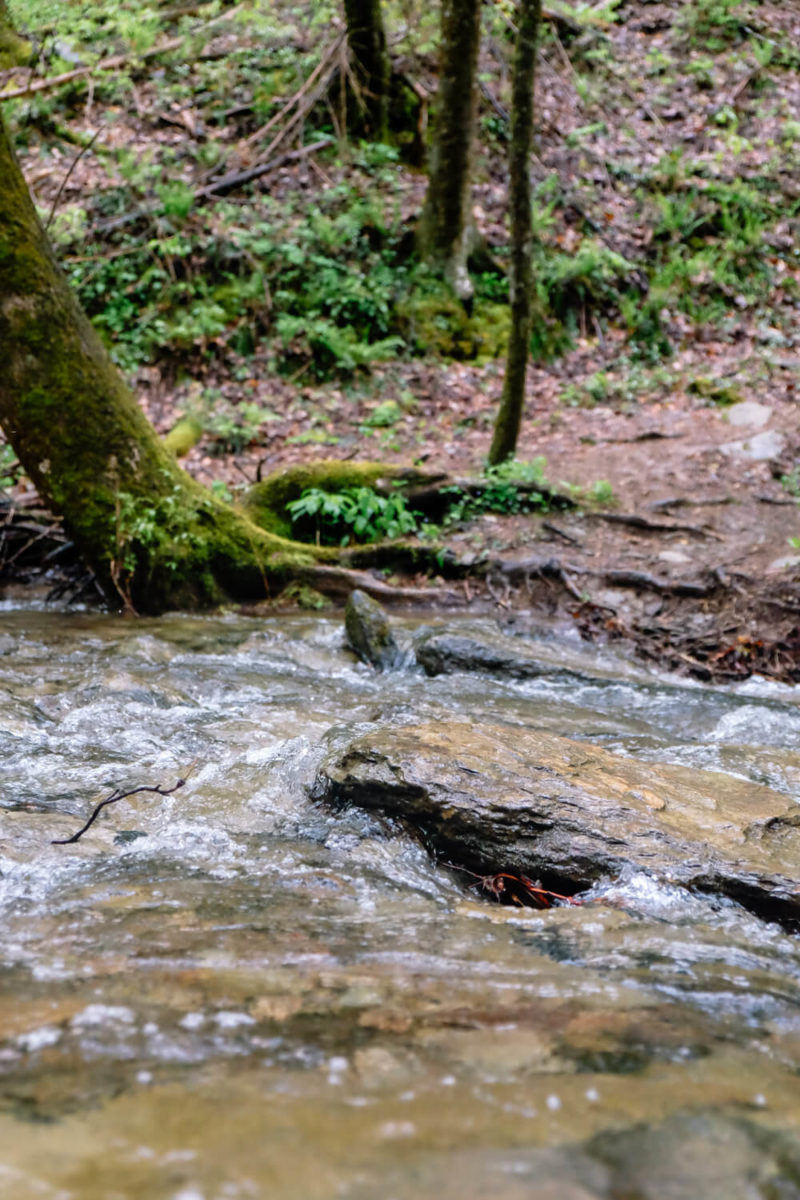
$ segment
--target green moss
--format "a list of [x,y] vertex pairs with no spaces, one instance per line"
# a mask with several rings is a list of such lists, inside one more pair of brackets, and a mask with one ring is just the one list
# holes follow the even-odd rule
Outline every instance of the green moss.
[[698,395],[722,407],[727,407],[741,402],[743,398],[741,392],[735,384],[727,384],[717,379],[703,376],[698,376],[689,383],[687,390],[690,394]]
[[331,606],[331,601],[320,592],[306,584],[294,581],[287,586],[280,594],[280,599],[288,603],[294,604],[303,609],[318,611]]
[[287,504],[298,499],[305,490],[315,488],[331,492],[339,492],[347,488],[367,486],[373,487],[381,480],[412,480],[414,475],[409,469],[376,462],[346,463],[334,460],[322,460],[312,463],[288,467],[273,474],[249,490],[243,504],[244,511],[252,522],[264,530],[284,538],[291,537],[291,523],[286,510]]
[[189,415],[179,420],[163,438],[162,443],[165,449],[177,458],[185,457],[201,438],[203,431],[202,423],[196,418]]
[[434,355],[445,359],[491,361],[504,356],[510,330],[510,310],[506,304],[477,299],[469,312],[449,286],[440,280],[424,275],[419,282],[396,306],[396,319],[405,338],[416,352]]
[[19,66],[23,66],[29,62],[33,53],[33,48],[31,44],[19,36],[7,25],[3,22],[1,9],[0,12],[0,69],[4,70]]

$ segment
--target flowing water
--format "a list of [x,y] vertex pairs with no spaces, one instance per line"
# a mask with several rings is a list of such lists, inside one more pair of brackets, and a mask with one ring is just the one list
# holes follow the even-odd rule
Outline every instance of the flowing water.
[[[586,907],[522,912],[488,904],[402,832],[358,811],[332,813],[314,806],[306,794],[328,739],[355,727],[449,716],[538,728],[593,741],[621,753],[726,770],[796,795],[800,786],[800,706],[793,690],[755,680],[732,692],[661,678],[562,636],[544,637],[541,654],[579,670],[581,679],[551,676],[521,683],[461,675],[428,680],[415,668],[377,677],[345,651],[340,620],[178,617],[133,623],[103,615],[0,611],[0,921],[0,1194],[10,1200],[287,1200],[447,1198],[501,1200],[704,1200],[800,1198],[800,939],[727,903],[700,898],[635,875],[610,881]],[[166,798],[146,792],[110,807],[78,844],[58,846],[115,787],[171,786],[194,765],[187,785]]]

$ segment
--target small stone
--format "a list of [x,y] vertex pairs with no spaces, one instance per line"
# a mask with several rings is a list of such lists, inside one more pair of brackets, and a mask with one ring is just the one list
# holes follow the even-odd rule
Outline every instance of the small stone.
[[785,555],[771,561],[767,567],[767,572],[775,572],[788,569],[795,568],[800,566],[800,555]]
[[727,410],[726,416],[728,421],[735,426],[753,426],[759,428],[767,424],[772,415],[772,411],[768,406],[750,401],[746,401],[735,404]]
[[746,440],[724,444],[719,449],[724,453],[739,458],[757,461],[765,461],[779,456],[785,448],[786,440],[784,436],[777,431],[769,430],[758,434]]

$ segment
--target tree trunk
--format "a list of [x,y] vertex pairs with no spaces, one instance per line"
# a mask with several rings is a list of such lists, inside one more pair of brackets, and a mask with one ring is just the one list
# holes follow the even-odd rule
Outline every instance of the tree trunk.
[[0,117],[0,424],[45,503],[64,518],[69,535],[110,596],[134,610],[154,612],[170,607],[209,603],[225,598],[263,598],[270,582],[282,583],[300,571],[309,582],[313,560],[332,556],[264,532],[239,512],[223,504],[181,470],[157,437],[71,292],[44,234]]
[[0,69],[6,69],[25,64],[31,58],[32,46],[15,32],[12,23],[6,0],[0,0]]
[[541,13],[541,0],[519,0],[518,17],[519,24],[513,72],[509,167],[511,246],[510,281],[511,324],[503,392],[489,455],[489,463],[495,466],[515,454],[524,402],[530,337],[532,277],[532,225],[530,168],[533,134],[533,106],[535,79],[536,44]]
[[461,300],[469,300],[473,291],[467,270],[467,260],[475,235],[471,218],[471,165],[476,106],[476,79],[480,23],[480,0],[442,0],[440,65],[434,134],[429,184],[419,231],[420,253],[441,269]]
[[367,136],[379,141],[385,137],[387,121],[387,100],[389,69],[380,0],[344,0],[348,45],[354,82],[347,90],[352,103],[349,130],[351,134]]

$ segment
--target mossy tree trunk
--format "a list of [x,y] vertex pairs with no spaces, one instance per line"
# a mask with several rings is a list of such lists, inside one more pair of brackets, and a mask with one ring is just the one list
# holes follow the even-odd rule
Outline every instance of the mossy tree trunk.
[[31,45],[17,34],[13,27],[6,0],[0,0],[0,69],[6,69],[16,66],[23,65],[30,59],[32,51]]
[[418,235],[420,253],[439,268],[462,300],[470,299],[473,291],[466,262],[476,236],[472,221],[471,176],[476,104],[476,80],[480,25],[480,0],[442,0],[440,66],[429,184]]
[[70,536],[109,594],[139,611],[157,612],[169,607],[208,603],[224,598],[263,598],[270,583],[282,583],[297,573],[308,580],[309,574],[296,569],[333,556],[297,545],[260,529],[242,514],[223,504],[181,470],[156,435],[71,292],[44,233],[0,117],[0,424],[44,501],[63,518]]
[[509,166],[511,246],[510,281],[511,324],[503,392],[489,455],[489,464],[497,465],[515,454],[522,417],[530,340],[532,277],[532,205],[530,181],[530,161],[533,137],[533,109],[535,78],[536,46],[541,15],[541,0],[518,0],[518,31],[513,71]]
[[344,0],[348,47],[354,84],[347,89],[351,102],[347,128],[351,134],[382,140],[386,135],[388,97],[389,63],[380,0]]

